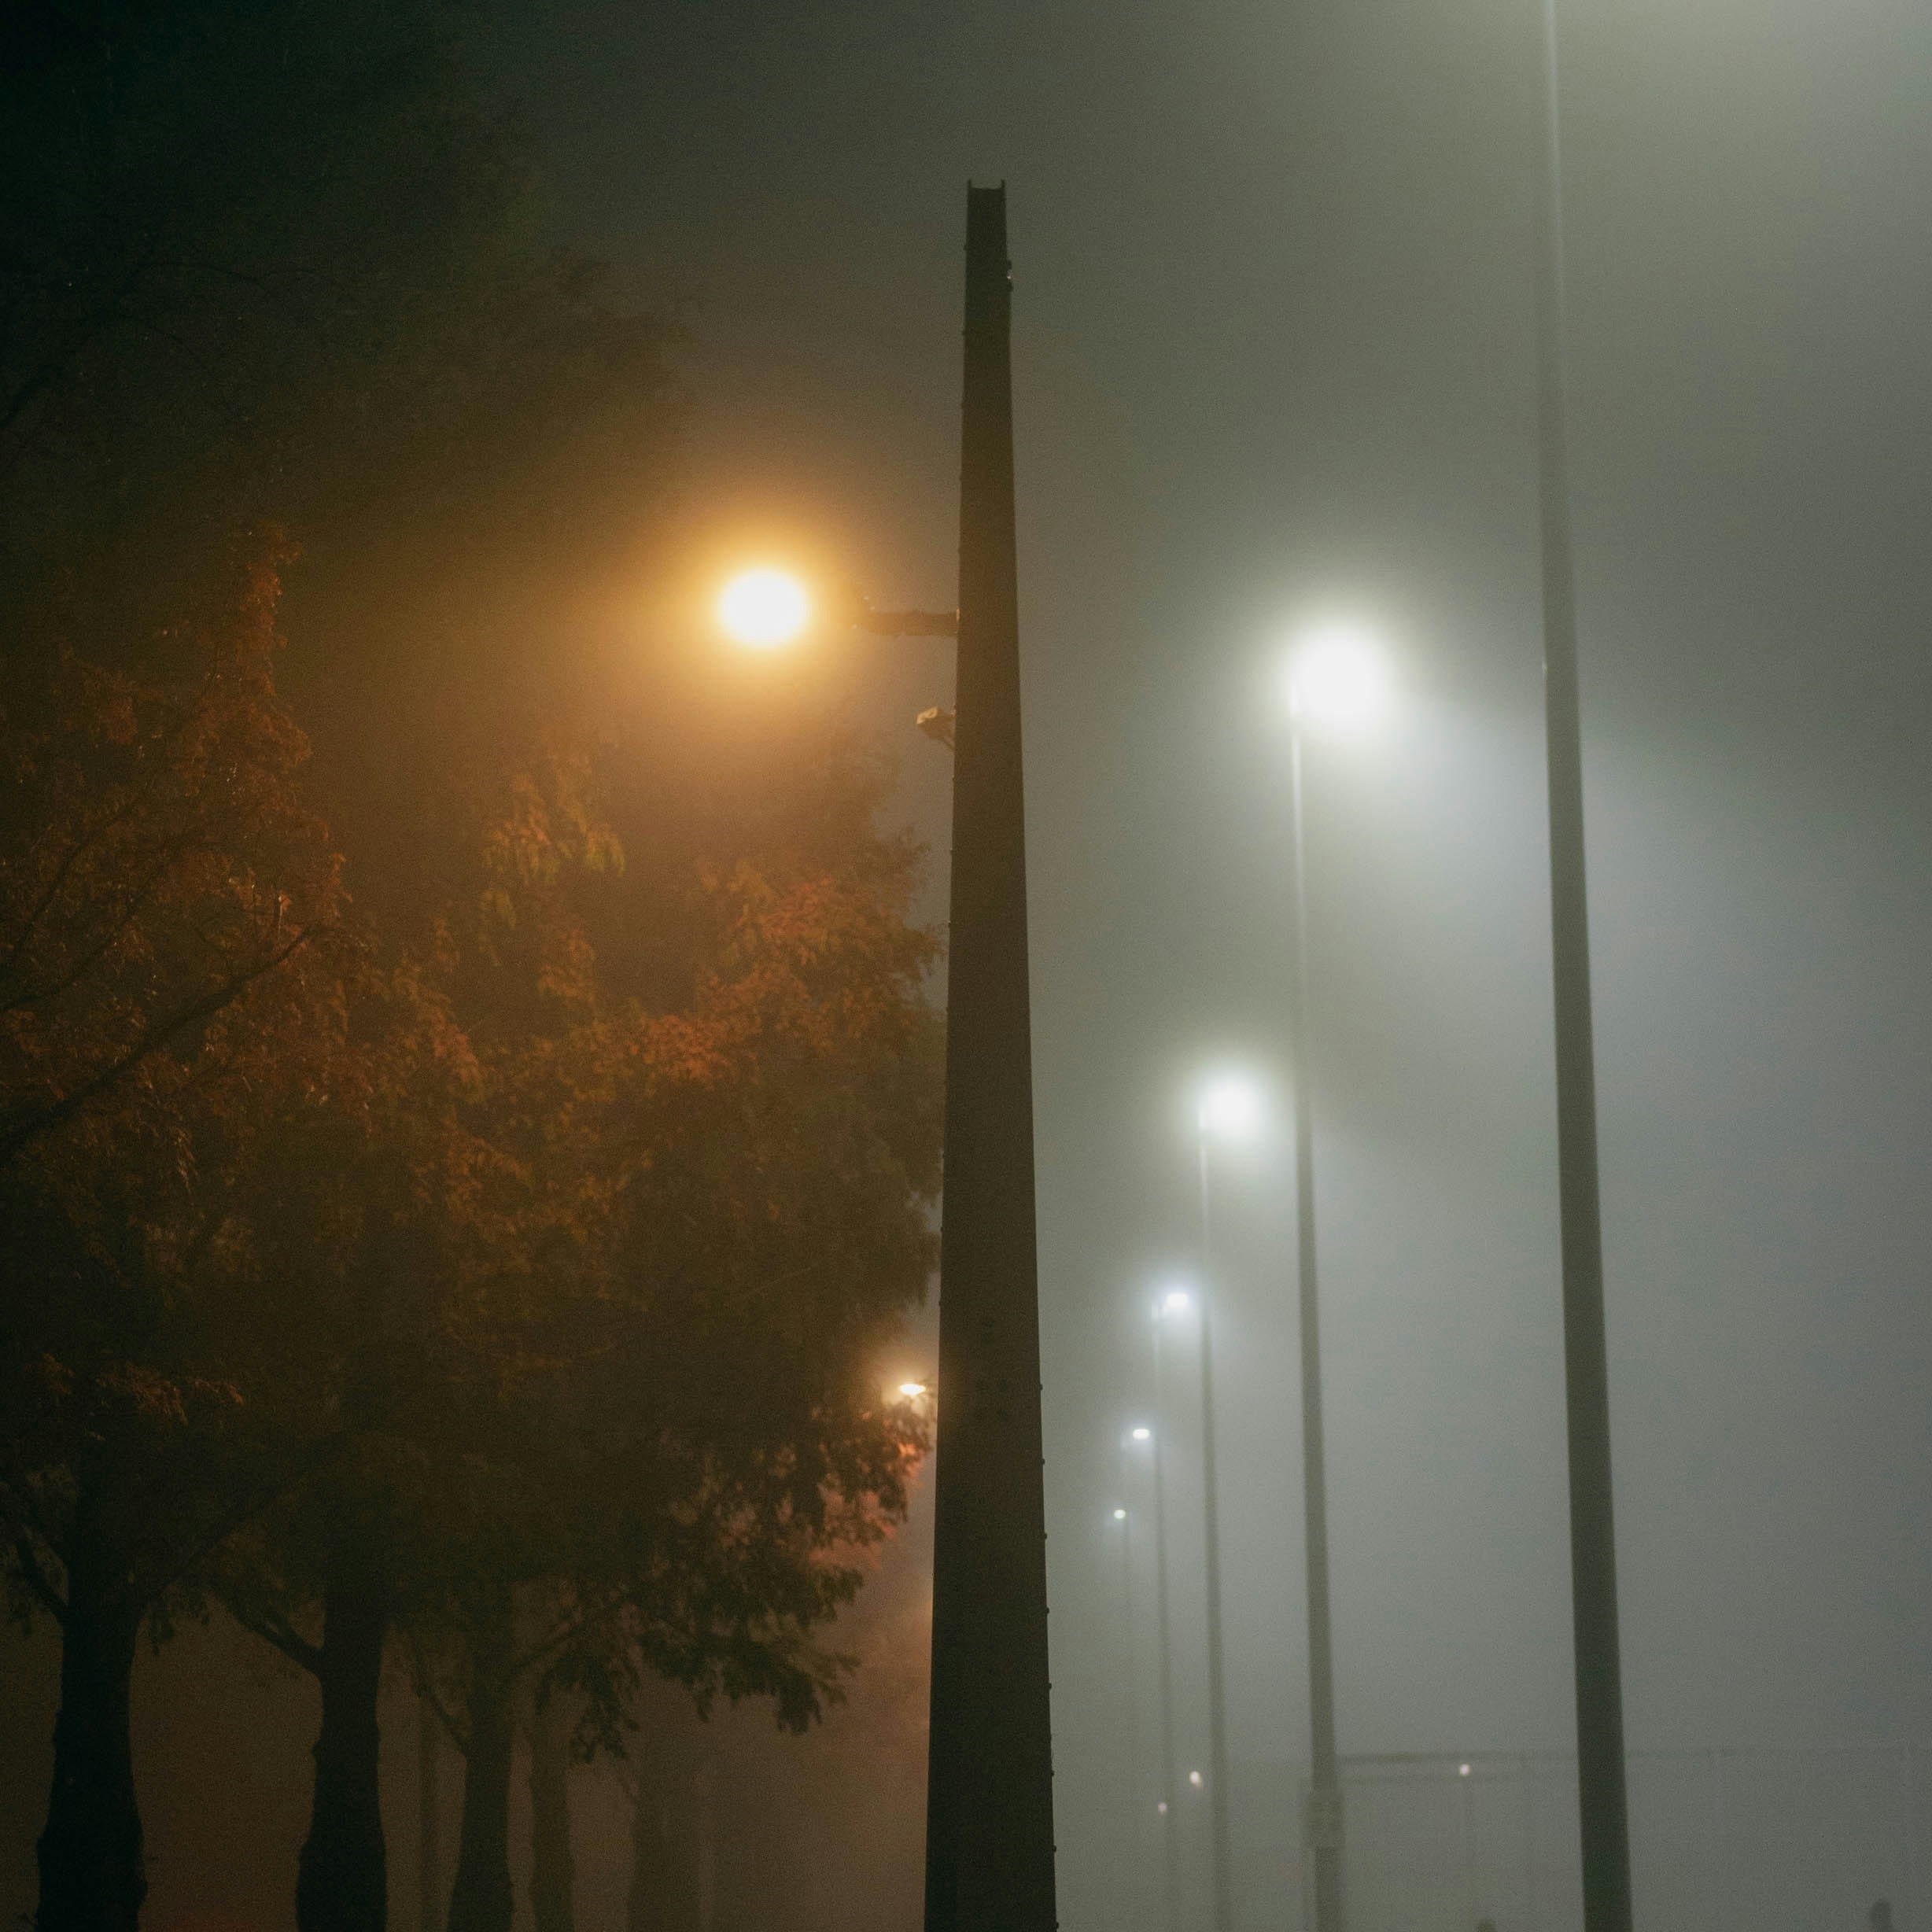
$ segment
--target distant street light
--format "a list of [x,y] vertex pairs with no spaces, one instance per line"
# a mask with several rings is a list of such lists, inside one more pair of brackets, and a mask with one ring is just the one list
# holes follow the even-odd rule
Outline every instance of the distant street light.
[[1358,629],[1329,626],[1311,633],[1291,660],[1289,677],[1292,932],[1289,949],[1289,1015],[1292,1057],[1298,1282],[1300,1340],[1311,1772],[1307,1836],[1314,1866],[1314,1932],[1343,1932],[1343,1805],[1336,1735],[1314,1171],[1313,1042],[1307,990],[1309,952],[1302,739],[1303,724],[1350,733],[1367,726],[1382,708],[1387,686],[1380,651],[1370,636]]
[[1226,1714],[1211,1316],[1214,1270],[1209,1152],[1214,1141],[1249,1140],[1259,1130],[1265,1111],[1259,1088],[1251,1079],[1226,1075],[1208,1083],[1197,1109],[1197,1149],[1202,1266],[1199,1338],[1204,1483],[1204,1517],[1211,1783],[1208,1786],[1212,1905],[1215,1932],[1233,1932],[1230,1802]]
[[902,1396],[909,1399],[914,1399],[924,1396],[927,1392],[927,1384],[914,1380],[901,1383],[898,1386],[898,1393]]
[[1224,1075],[1212,1080],[1205,1086],[1196,1115],[1200,1134],[1234,1143],[1250,1140],[1260,1130],[1266,1112],[1261,1090],[1254,1081],[1237,1075]]
[[1373,725],[1385,708],[1388,692],[1386,670],[1379,645],[1366,630],[1352,625],[1330,624],[1315,629],[1306,637],[1292,661],[1289,682],[1291,711],[1295,719],[1306,719],[1332,732],[1344,733]]
[[[1123,1839],[1119,1877],[1123,1896],[1122,1923],[1137,1915],[1141,1879],[1139,1853],[1144,1835],[1141,1808],[1142,1761],[1140,1745],[1133,1527],[1127,1508],[1117,1506],[1111,1514],[1119,1530],[1119,1600],[1122,1636],[1123,1746],[1120,1759],[1126,1798],[1119,1815]],[[1129,1485],[1129,1442],[1119,1445],[1123,1488]]]
[[[1153,1393],[1159,1432],[1152,1436],[1156,1580],[1160,1749],[1160,1795],[1157,1809],[1162,1821],[1163,1890],[1167,1932],[1178,1932],[1180,1920],[1179,1872],[1174,1816],[1171,1801],[1175,1795],[1176,1769],[1173,1688],[1173,1658],[1165,1509],[1167,1410],[1163,1406],[1161,1337],[1165,1316],[1185,1311],[1190,1305],[1186,1293],[1175,1289],[1156,1304],[1152,1324]],[[1143,1429],[1133,1432],[1135,1441],[1146,1440]]]

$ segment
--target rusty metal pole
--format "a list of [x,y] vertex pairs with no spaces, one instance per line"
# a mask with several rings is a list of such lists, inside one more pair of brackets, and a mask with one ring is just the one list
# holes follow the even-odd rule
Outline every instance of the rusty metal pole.
[[925,1932],[1054,1932],[1056,1923],[1007,253],[1005,187],[968,189],[960,554]]

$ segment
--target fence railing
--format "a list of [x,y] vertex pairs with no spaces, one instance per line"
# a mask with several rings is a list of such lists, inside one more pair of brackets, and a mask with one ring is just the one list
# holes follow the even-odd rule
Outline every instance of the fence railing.
[[[1912,1747],[1632,1752],[1628,1761],[1635,1919],[1641,1932],[1930,1932],[1926,1885],[1932,1875],[1932,1753]],[[1355,1757],[1344,1764],[1349,1932],[1578,1932],[1581,1923],[1574,1758],[1537,1753]]]

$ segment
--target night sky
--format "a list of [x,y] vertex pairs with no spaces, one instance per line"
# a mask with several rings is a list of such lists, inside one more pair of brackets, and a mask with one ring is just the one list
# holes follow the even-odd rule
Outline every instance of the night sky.
[[[743,1],[506,9],[479,56],[523,104],[559,238],[613,263],[622,287],[689,331],[681,366],[697,408],[688,514],[717,545],[775,537],[835,563],[882,606],[953,600],[960,303],[966,183],[1008,184],[1013,275],[1061,1923],[1086,1932],[1130,1923],[1118,1502],[1142,1512],[1145,1483],[1119,1461],[1126,1429],[1150,1413],[1148,1310],[1196,1266],[1191,1110],[1200,1075],[1252,1070],[1270,1095],[1274,1130],[1216,1182],[1227,1624],[1244,1929],[1297,1831],[1292,1782],[1307,1761],[1285,949],[1288,944],[1286,714],[1281,666],[1298,627],[1343,613],[1387,640],[1396,700],[1381,730],[1309,754],[1316,1097],[1340,1747],[1345,1753],[1561,1752],[1573,1746],[1529,299],[1533,13],[1525,0]],[[1632,1749],[1932,1746],[1932,8],[1908,0],[1611,0],[1564,9],[1575,495],[1626,1701]],[[913,716],[945,699],[949,653],[883,641],[839,649],[819,676],[867,729],[896,747],[905,817],[933,846],[931,916],[944,916],[947,765]],[[1174,1415],[1182,1752],[1206,1752],[1199,1646],[1197,1463]],[[1145,1550],[1137,1569],[1141,1764],[1148,1764],[1149,1624]],[[1659,1843],[1639,1816],[1638,1900]]]

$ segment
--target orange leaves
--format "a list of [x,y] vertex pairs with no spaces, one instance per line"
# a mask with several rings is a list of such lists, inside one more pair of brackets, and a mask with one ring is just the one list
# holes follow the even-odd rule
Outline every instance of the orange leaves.
[[96,1141],[113,1125],[153,1129],[152,1108],[194,1086],[199,1104],[219,1108],[222,1069],[257,1078],[264,1037],[279,1031],[297,1045],[327,976],[297,954],[334,922],[340,903],[339,863],[296,787],[307,742],[276,697],[271,677],[277,547],[271,541],[241,560],[201,614],[160,640],[143,675],[107,672],[65,655],[24,693],[0,734],[0,772],[9,780],[0,816],[0,1164],[46,1134],[72,1126]]

